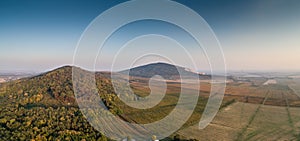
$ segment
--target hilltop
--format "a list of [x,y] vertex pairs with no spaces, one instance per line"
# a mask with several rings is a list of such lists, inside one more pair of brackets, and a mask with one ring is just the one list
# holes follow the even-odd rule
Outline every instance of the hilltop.
[[136,67],[127,70],[121,71],[120,72],[120,73],[125,74],[129,74],[129,76],[142,77],[146,78],[150,78],[154,76],[155,75],[159,75],[163,77],[165,79],[171,80],[180,79],[180,75],[183,78],[204,78],[206,79],[210,77],[207,75],[201,75],[195,72],[191,71],[190,70],[189,68],[185,68],[180,66],[172,65],[173,64],[164,63],[158,62],[160,63],[153,63]]
[[[9,103],[15,103],[25,107],[40,106],[45,107],[50,106],[54,107],[65,106],[77,106],[76,100],[74,95],[72,79],[72,66],[65,66],[58,68],[51,71],[40,74],[36,76],[21,79],[1,84],[0,89],[0,97],[4,98],[0,104]],[[97,72],[95,76],[96,76],[97,80],[98,88],[106,87],[102,93],[105,94],[109,93],[113,93],[112,88],[110,82],[106,76],[108,74],[104,72]]]

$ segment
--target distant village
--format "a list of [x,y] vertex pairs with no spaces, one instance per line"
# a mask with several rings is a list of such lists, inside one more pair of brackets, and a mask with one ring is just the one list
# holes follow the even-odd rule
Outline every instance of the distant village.
[[0,74],[0,83],[2,83],[10,81],[19,79],[32,76],[35,74]]

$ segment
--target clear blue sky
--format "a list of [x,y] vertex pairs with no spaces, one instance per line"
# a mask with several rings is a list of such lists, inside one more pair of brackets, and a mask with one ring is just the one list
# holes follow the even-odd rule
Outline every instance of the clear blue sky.
[[[180,0],[179,2],[189,7],[199,13],[208,23],[214,31],[220,42],[223,48],[228,70],[296,70],[300,70],[300,1],[296,0],[242,0],[216,1]],[[51,0],[47,1],[33,0],[1,0],[0,6],[0,71],[13,71],[24,70],[43,71],[67,64],[72,64],[72,60],[76,45],[82,33],[92,20],[104,11],[115,5],[124,1],[108,0],[92,0],[88,1],[80,0]],[[139,31],[143,31],[143,27],[139,27]],[[164,26],[164,23],[159,26]]]

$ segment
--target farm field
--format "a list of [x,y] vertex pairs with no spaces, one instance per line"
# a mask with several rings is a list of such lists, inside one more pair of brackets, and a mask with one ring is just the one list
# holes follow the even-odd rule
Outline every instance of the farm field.
[[199,128],[198,124],[196,124],[190,127],[178,131],[179,134],[183,136],[188,136],[193,137],[199,140],[233,140],[237,138],[238,134],[242,129],[242,128],[246,126],[250,116],[254,113],[258,106],[254,104],[246,104],[238,102],[237,102],[223,109],[217,114],[215,118],[205,129],[201,130]]
[[300,86],[299,88],[300,82],[300,78],[295,78],[291,80],[293,81],[288,84],[289,88],[291,88],[298,97],[300,97]]
[[300,82],[299,80],[281,78],[276,80],[279,83],[264,85],[262,81],[260,86],[254,86],[251,81],[237,85],[237,83],[232,83],[228,85],[225,95],[225,99],[232,98],[238,101],[220,110],[212,122],[204,129],[200,130],[197,124],[179,131],[177,132],[182,136],[189,136],[201,140],[225,140],[223,141],[240,140],[297,140],[300,136],[300,115],[299,98],[297,94]]
[[299,134],[300,122],[300,108],[291,108],[287,109],[286,107],[273,106],[236,102],[220,111],[212,122],[204,129],[200,131],[198,124],[192,126],[178,131],[179,134],[183,136],[187,136],[195,138],[199,140],[225,140],[223,141],[239,140],[296,140]]

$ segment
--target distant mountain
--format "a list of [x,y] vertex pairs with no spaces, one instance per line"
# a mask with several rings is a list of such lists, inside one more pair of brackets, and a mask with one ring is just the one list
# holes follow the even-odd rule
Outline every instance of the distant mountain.
[[171,80],[180,79],[180,76],[184,78],[198,78],[196,77],[205,78],[209,78],[209,76],[204,76],[190,70],[190,69],[165,63],[153,63],[141,66],[140,66],[126,70],[119,72],[123,74],[128,74],[131,76],[142,77],[146,78],[150,78],[154,76],[155,75],[159,75],[163,77],[165,79]]

